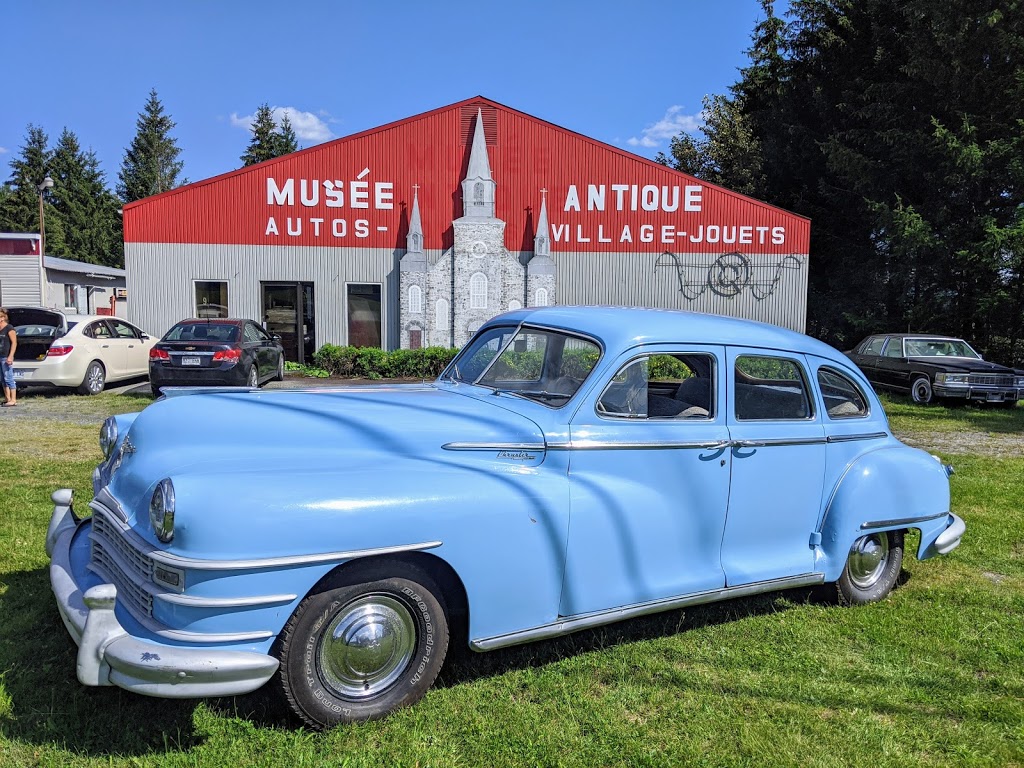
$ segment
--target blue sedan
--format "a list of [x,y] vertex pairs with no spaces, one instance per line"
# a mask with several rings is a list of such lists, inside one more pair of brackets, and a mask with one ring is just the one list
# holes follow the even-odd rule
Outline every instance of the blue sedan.
[[832,584],[841,603],[881,601],[898,583],[907,530],[919,531],[918,559],[948,553],[960,543],[965,523],[950,510],[949,467],[894,438],[869,383],[845,356],[823,343],[777,327],[701,314],[644,309],[551,307],[510,312],[486,322],[436,382],[309,391],[175,390],[143,411],[110,418],[100,432],[104,459],[93,475],[92,517],[78,518],[71,490],[57,490],[47,541],[56,606],[78,647],[79,681],[167,698],[242,694],[270,682],[302,722],[317,728],[383,716],[422,697],[443,667],[452,626],[465,626],[469,647],[480,652],[552,637],[643,614],[793,587]]

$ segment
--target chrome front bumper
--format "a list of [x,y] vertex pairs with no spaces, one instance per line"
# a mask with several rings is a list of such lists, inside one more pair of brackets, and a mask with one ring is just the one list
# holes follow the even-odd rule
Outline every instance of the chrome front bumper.
[[116,589],[113,584],[99,584],[82,593],[71,566],[71,544],[80,526],[90,524],[78,519],[73,512],[71,491],[63,488],[52,495],[54,508],[46,539],[46,550],[51,557],[50,580],[62,620],[78,646],[77,675],[80,682],[90,686],[117,686],[140,694],[171,698],[186,698],[245,694],[259,688],[271,678],[279,666],[277,659],[261,653],[169,646],[133,637],[122,626],[115,615]]
[[932,390],[936,396],[946,398],[956,398],[974,400],[982,400],[992,402],[1014,401],[1024,399],[1024,390],[1013,387],[990,385],[952,385],[935,383]]

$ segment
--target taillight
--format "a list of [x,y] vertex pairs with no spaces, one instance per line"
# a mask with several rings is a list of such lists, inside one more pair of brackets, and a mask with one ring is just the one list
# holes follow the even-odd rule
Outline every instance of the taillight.
[[212,360],[215,361],[238,361],[241,356],[241,349],[228,349],[226,350],[219,350],[214,353]]
[[170,356],[168,352],[164,350],[155,348],[151,348],[149,354],[149,360],[170,361]]
[[49,348],[46,354],[49,357],[57,357],[66,355],[73,351],[73,346],[69,345],[63,345],[59,346],[55,345]]

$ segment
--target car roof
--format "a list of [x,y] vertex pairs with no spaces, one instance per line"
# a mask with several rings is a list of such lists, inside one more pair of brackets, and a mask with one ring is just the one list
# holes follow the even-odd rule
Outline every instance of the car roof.
[[872,334],[871,338],[884,336],[892,338],[907,339],[907,338],[936,340],[953,341],[964,341],[960,338],[951,336],[922,333],[879,333],[877,334]]
[[175,325],[188,324],[204,324],[227,325],[239,325],[248,322],[256,322],[251,320],[243,318],[189,318],[178,321]]
[[760,322],[719,315],[681,310],[612,306],[554,306],[538,308],[528,308],[505,313],[490,320],[487,325],[498,325],[521,322],[580,332],[597,338],[614,350],[642,344],[684,342],[772,348],[809,353],[838,360],[844,359],[840,352],[828,344],[791,330]]

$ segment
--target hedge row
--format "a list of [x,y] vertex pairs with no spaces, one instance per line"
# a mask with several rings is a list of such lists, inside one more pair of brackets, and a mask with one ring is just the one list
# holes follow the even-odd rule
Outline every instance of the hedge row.
[[332,376],[376,379],[389,378],[406,378],[435,379],[460,350],[441,347],[430,347],[418,349],[401,349],[390,351],[369,347],[343,347],[327,344],[314,353],[313,362],[315,366],[326,371]]

